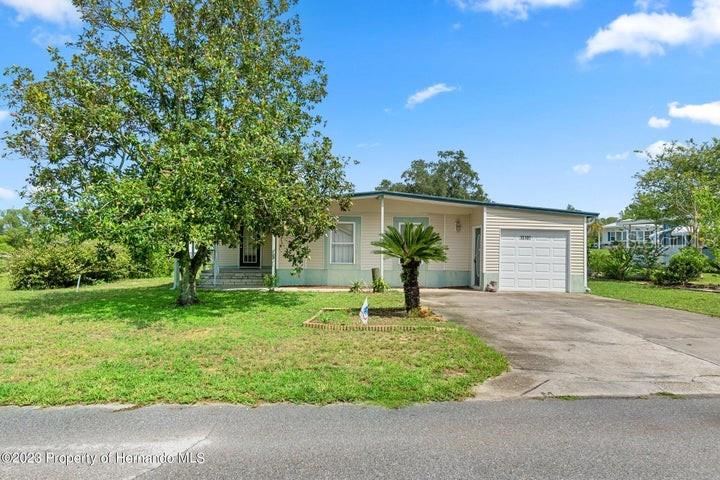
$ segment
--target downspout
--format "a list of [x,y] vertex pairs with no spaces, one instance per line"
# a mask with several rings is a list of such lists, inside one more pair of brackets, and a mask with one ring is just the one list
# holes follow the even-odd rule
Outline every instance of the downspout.
[[584,288],[586,293],[588,290],[588,259],[587,254],[588,256],[587,234],[588,222],[587,224],[588,217],[584,217],[583,242],[584,261],[583,265],[584,277]]
[[[385,214],[384,199],[384,195],[379,195],[380,205],[380,235],[384,234],[385,224]],[[382,253],[380,256],[380,278],[384,280],[384,256]]]

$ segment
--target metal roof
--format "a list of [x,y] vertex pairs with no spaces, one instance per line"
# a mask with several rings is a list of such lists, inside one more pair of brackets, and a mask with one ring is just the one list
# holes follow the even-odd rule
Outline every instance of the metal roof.
[[474,206],[481,206],[513,209],[535,211],[560,214],[577,215],[588,217],[599,217],[598,213],[575,210],[560,209],[528,206],[490,202],[474,200],[445,197],[401,192],[379,190],[368,192],[357,192],[351,195],[351,198],[362,198],[382,196],[386,196],[435,202],[453,203],[454,204]]

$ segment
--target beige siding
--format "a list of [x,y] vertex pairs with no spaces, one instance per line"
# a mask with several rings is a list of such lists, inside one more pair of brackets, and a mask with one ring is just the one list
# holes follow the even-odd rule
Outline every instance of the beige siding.
[[[440,235],[448,246],[448,261],[443,263],[431,262],[428,267],[430,270],[467,271],[471,261],[471,238],[470,213],[480,208],[464,207],[459,207],[451,205],[433,204],[426,202],[415,202],[393,199],[385,199],[385,227],[394,225],[394,217],[425,217]],[[335,212],[340,215],[361,217],[360,259],[362,271],[380,266],[380,256],[373,253],[375,249],[370,243],[380,237],[380,204],[378,199],[362,199],[355,201],[350,212]],[[397,261],[386,257],[384,268],[388,270],[398,269]],[[461,231],[457,233],[455,224],[456,220],[460,221]]]
[[261,247],[261,266],[269,268],[272,266],[272,241],[270,235],[265,235],[264,242]]
[[[303,268],[312,269],[325,269],[325,250],[324,246],[325,242],[325,235],[310,244],[311,255],[304,263]],[[287,238],[280,238],[278,241],[278,268],[285,269],[293,268],[291,264],[284,256],[288,240]]]
[[584,224],[584,218],[579,215],[568,215],[501,208],[488,207],[486,216],[485,249],[485,266],[484,271],[490,273],[499,273],[500,241],[501,229],[530,230],[561,230],[569,232],[570,268],[570,273],[574,275],[584,275],[584,244],[583,240]]
[[219,245],[217,249],[217,261],[219,266],[224,267],[237,267],[239,264],[239,251],[237,247],[231,247],[224,245]]

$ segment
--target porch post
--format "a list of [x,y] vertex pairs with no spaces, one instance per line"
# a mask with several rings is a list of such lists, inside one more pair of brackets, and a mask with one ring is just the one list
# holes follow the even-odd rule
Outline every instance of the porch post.
[[271,274],[274,276],[276,273],[276,252],[277,244],[275,235],[271,235],[271,259],[272,257],[271,266]]
[[[384,199],[384,195],[379,195],[380,205],[380,236],[384,232],[385,226],[385,218]],[[380,278],[384,280],[384,255],[380,254]]]
[[219,272],[218,255],[218,243],[216,242],[214,246],[213,253],[213,286],[217,286],[217,277]]

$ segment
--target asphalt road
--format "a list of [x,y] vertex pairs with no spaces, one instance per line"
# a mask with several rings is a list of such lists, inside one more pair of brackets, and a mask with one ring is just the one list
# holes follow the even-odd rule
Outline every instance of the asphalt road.
[[[720,479],[720,398],[648,399],[526,400],[429,404],[397,410],[339,404],[325,407],[278,405],[253,408],[225,405],[189,406],[157,406],[126,410],[109,407],[40,408],[0,407],[0,478],[237,478],[296,478],[319,479],[360,478],[416,479],[420,478],[565,479]],[[33,454],[40,463],[23,465]]]

